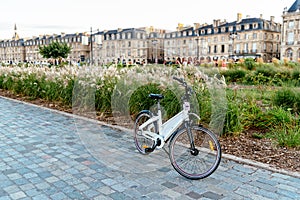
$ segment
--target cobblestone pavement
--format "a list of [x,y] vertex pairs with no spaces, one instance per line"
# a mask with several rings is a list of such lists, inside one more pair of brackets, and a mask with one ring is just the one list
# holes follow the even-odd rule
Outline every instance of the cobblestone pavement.
[[57,200],[62,199],[261,199],[300,199],[300,179],[294,176],[290,176],[239,163],[223,158],[220,166],[214,174],[204,180],[192,181],[184,178],[175,172],[170,164],[167,154],[163,151],[158,151],[146,156],[142,156],[135,150],[131,134],[105,126],[89,120],[80,119],[54,111],[6,99],[0,98],[0,200],[9,199],[53,199]]

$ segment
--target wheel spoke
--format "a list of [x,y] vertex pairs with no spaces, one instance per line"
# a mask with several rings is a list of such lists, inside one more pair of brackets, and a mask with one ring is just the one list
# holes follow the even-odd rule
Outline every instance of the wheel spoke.
[[192,179],[197,179],[204,178],[210,175],[218,166],[220,162],[221,156],[221,150],[220,145],[215,137],[212,132],[200,127],[192,127],[191,130],[192,138],[194,139],[195,147],[194,153],[190,148],[190,141],[186,130],[184,129],[177,133],[177,134],[170,143],[170,159],[173,166],[177,172],[186,177]]

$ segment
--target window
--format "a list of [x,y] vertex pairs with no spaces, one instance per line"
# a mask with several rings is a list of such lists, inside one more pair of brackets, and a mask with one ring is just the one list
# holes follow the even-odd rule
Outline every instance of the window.
[[236,48],[234,49],[236,49],[236,53],[240,53],[240,44],[236,44]]
[[221,53],[224,53],[225,51],[225,45],[221,45]]
[[217,45],[214,45],[214,53],[217,53]]
[[244,51],[242,52],[247,53],[248,53],[248,43],[245,43],[244,46]]
[[294,32],[289,32],[288,35],[288,39],[287,37],[288,43],[289,44],[293,44],[294,42]]
[[294,29],[294,21],[289,21],[288,26],[288,28],[292,29],[293,27]]
[[290,49],[288,49],[286,53],[287,56],[285,56],[289,58],[292,59],[293,55],[293,51]]
[[257,45],[258,44],[254,43],[252,45],[252,52],[254,52],[254,54],[257,50]]
[[257,39],[257,33],[253,33],[253,39]]

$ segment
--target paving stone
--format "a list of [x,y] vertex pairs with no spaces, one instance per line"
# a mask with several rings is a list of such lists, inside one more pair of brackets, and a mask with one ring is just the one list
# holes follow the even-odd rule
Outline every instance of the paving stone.
[[5,99],[0,97],[0,157],[2,161],[0,165],[0,200],[9,199],[53,199],[57,200],[64,199],[173,199],[267,199],[300,199],[300,178],[263,169],[258,166],[254,167],[238,163],[232,160],[222,159],[220,166],[211,176],[201,180],[189,180],[179,175],[172,167],[167,154],[162,151],[157,151],[147,156],[140,155],[135,149],[132,139],[132,134],[106,126],[102,126],[90,120],[78,119],[72,116],[15,101]]
[[14,193],[10,194],[10,197],[13,199],[19,199],[27,197],[26,196],[26,194],[22,191],[21,191]]

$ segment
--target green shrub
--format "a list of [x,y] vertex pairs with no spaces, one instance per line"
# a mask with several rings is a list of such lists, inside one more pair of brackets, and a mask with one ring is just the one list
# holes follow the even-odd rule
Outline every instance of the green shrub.
[[262,65],[264,66],[257,67],[255,73],[257,75],[261,74],[266,77],[271,77],[275,76],[275,75],[277,71],[275,67],[267,65]]
[[157,84],[149,83],[151,84],[144,85],[135,90],[131,96],[129,102],[129,106],[130,114],[132,115],[136,115],[139,111],[144,110],[151,110],[155,112],[157,112],[156,105],[156,100],[151,99],[149,98],[149,94],[154,93],[159,94],[163,94],[164,98],[160,101],[162,110],[163,111],[164,119],[168,119],[175,115],[176,114],[181,110],[181,104],[180,100],[178,100],[172,90],[168,89],[169,88],[164,89],[162,88]]
[[300,94],[289,88],[283,88],[275,92],[274,96],[272,99],[273,104],[277,106],[281,107],[287,110],[290,109],[291,109],[295,112],[299,112],[300,110]]
[[253,70],[256,66],[256,64],[253,58],[246,58],[244,61],[244,63],[245,67],[249,70]]
[[139,111],[144,110],[150,110],[151,107],[155,104],[155,100],[148,98],[149,94],[154,93],[161,93],[161,91],[158,86],[160,85],[156,84],[151,84],[144,85],[136,89],[131,96],[129,102],[129,110],[131,115],[135,115],[139,113]]
[[299,127],[295,127],[292,129],[277,129],[273,130],[274,136],[277,140],[279,146],[286,147],[295,148],[300,149],[300,127],[298,126]]
[[225,76],[226,82],[242,82],[242,81],[246,75],[247,72],[245,70],[241,69],[228,69],[230,70],[225,70],[220,72],[222,76],[223,74],[224,78]]

